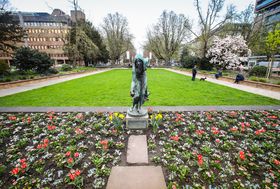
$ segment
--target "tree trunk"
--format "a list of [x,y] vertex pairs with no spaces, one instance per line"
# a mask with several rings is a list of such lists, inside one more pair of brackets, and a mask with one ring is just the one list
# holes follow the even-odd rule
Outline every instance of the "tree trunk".
[[207,51],[207,47],[208,43],[207,41],[203,41],[203,45],[202,58],[206,58]]

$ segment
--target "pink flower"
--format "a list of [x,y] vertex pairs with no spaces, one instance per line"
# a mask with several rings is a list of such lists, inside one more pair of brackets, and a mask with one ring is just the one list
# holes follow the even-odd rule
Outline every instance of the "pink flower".
[[77,151],[74,155],[75,158],[79,157],[79,153]]
[[64,154],[68,157],[71,155],[71,152],[69,151]]
[[218,139],[215,140],[216,143],[220,143],[220,140]]
[[275,165],[280,165],[280,161],[276,159],[273,160],[275,161],[273,161]]

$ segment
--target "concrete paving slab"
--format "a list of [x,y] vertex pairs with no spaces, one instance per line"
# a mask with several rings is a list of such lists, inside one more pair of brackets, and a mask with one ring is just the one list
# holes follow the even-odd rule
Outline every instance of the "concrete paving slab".
[[128,142],[127,157],[127,163],[132,164],[148,164],[148,158],[147,143],[147,139],[146,135],[131,135],[129,138]]
[[130,166],[124,167],[118,166],[120,167],[113,167],[107,184],[107,189],[166,189],[166,185],[164,179],[162,168],[158,166],[157,167],[153,166]]
[[[51,111],[58,112],[126,112],[129,107],[0,107],[0,112],[27,112],[25,113],[32,112],[47,112]],[[280,110],[280,106],[275,105],[277,106],[150,106],[151,109],[156,112],[161,111],[163,112],[168,111],[172,111],[176,112],[181,111],[191,111],[189,112],[198,111],[227,111],[238,110],[242,111],[247,110]]]

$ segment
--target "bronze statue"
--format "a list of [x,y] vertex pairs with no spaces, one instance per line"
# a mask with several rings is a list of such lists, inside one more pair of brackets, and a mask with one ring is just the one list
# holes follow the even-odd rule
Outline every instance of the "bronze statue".
[[128,113],[132,116],[142,116],[146,114],[147,114],[147,110],[142,110],[142,106],[147,99],[148,101],[149,92],[148,94],[147,85],[147,79],[146,72],[148,61],[144,59],[140,54],[136,55],[135,60],[132,66],[132,80],[130,94],[133,99],[133,104],[131,108],[129,109]]

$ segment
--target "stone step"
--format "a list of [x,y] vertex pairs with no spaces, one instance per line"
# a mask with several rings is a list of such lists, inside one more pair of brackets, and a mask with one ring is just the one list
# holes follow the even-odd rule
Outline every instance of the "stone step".
[[131,135],[129,138],[128,142],[127,155],[127,163],[130,164],[148,164],[148,158],[147,143],[147,139],[146,135]]
[[106,189],[166,189],[166,186],[162,170],[163,169],[159,166],[117,166],[112,168],[110,176],[107,185]]

